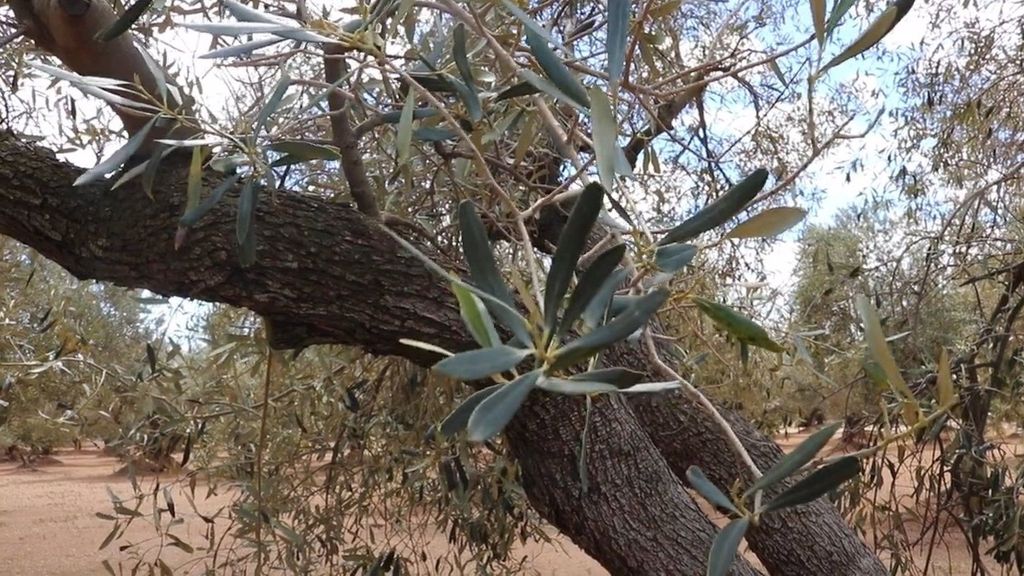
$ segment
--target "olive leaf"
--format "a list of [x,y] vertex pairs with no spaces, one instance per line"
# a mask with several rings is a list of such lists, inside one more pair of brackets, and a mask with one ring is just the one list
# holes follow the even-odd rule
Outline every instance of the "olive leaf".
[[496,391],[488,396],[473,410],[467,425],[469,440],[473,442],[483,442],[500,433],[511,420],[529,394],[535,387],[537,381],[542,374],[542,370],[534,370],[523,375],[511,382],[503,385]]
[[760,490],[769,488],[793,474],[813,459],[829,441],[842,424],[842,422],[836,422],[822,428],[810,436],[789,453],[785,455],[751,485],[744,494],[745,498]]
[[559,307],[568,289],[574,275],[577,264],[582,253],[591,230],[598,217],[603,203],[604,191],[600,185],[592,183],[586,186],[578,198],[560,235],[545,284],[544,304],[545,322],[545,330],[549,335],[553,334],[557,324]]
[[726,222],[742,210],[763,188],[770,173],[762,168],[755,171],[731,188],[719,198],[671,230],[658,244],[663,245],[679,242],[684,242],[715,228]]
[[898,23],[908,14],[913,5],[915,0],[896,0],[886,8],[851,45],[821,68],[816,74],[820,76],[832,68],[852,58],[861,54],[874,46],[893,30]]
[[764,511],[768,512],[808,503],[837,488],[860,473],[860,462],[855,456],[847,456],[833,463],[818,469],[792,486],[777,497],[765,505]]
[[734,560],[741,542],[750,524],[750,519],[744,517],[732,521],[722,529],[714,541],[709,555],[707,576],[726,576]]
[[699,297],[693,297],[692,299],[699,309],[721,328],[732,335],[741,343],[756,346],[774,352],[783,352],[784,348],[773,340],[771,338],[763,327],[728,306]]

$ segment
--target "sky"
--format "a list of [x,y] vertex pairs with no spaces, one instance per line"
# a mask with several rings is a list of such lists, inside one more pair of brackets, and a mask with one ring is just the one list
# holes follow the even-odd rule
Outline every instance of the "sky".
[[[860,194],[877,188],[879,183],[889,179],[887,163],[866,161],[860,170],[851,173],[847,182],[847,168],[855,158],[884,158],[892,121],[884,116],[878,126],[862,140],[850,141],[824,155],[796,182],[798,186],[816,185],[824,191],[820,205],[813,207],[805,222],[817,224],[828,224],[839,209],[859,201]],[[204,105],[214,108],[232,105],[228,87],[232,78],[230,70],[216,68],[217,61],[197,58],[211,48],[211,36],[173,27],[160,35],[161,48],[169,50],[169,58],[176,60],[202,81]],[[872,57],[870,52],[835,68],[824,81],[854,83],[863,96],[865,109],[877,110],[881,106],[892,107],[899,104],[897,92],[885,83],[893,74]],[[765,261],[770,289],[788,293],[793,287],[793,276],[802,225],[785,234],[774,243],[767,254],[758,253]],[[894,31],[882,41],[885,47],[892,50],[911,48],[932,31],[923,10],[911,10]],[[169,306],[153,307],[154,319],[164,322],[173,336],[185,337],[188,317],[199,309],[196,305],[171,298]],[[832,44],[826,47],[826,58],[836,53],[855,37],[867,22],[855,7],[845,19]],[[754,111],[748,107],[721,111],[738,132],[755,121]],[[93,151],[80,150],[62,154],[68,160],[81,166],[92,166],[97,160]],[[103,105],[94,99],[78,99],[80,117],[88,117],[89,108]],[[803,15],[794,22],[806,24],[807,29],[800,34],[810,33],[809,15]],[[112,141],[104,153],[112,151],[121,145]],[[796,106],[806,106],[802,100]]]

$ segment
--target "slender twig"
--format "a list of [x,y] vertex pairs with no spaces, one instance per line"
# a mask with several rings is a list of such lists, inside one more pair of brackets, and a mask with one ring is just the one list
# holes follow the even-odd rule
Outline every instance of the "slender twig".
[[[327,97],[331,113],[330,120],[333,144],[340,150],[342,168],[352,196],[359,211],[374,219],[380,219],[380,210],[359,149],[357,137],[353,130],[350,117],[347,110],[352,101],[347,99],[332,89]],[[324,75],[326,83],[333,85],[342,78],[344,62],[340,59],[324,57]]]
[[258,576],[262,573],[264,559],[261,532],[264,517],[263,494],[262,485],[264,457],[268,429],[267,424],[269,412],[273,362],[273,350],[267,345],[267,359],[265,375],[259,437],[256,455],[256,477],[255,496],[257,507],[257,518],[255,526],[255,540],[257,548],[257,561],[255,573]]
[[721,428],[730,446],[744,465],[748,468],[755,479],[761,477],[762,473],[755,463],[729,423],[708,398],[689,382],[667,365],[660,357],[649,327],[645,332],[645,340],[652,363],[667,378],[681,383],[684,393],[699,404],[712,418],[715,423]]

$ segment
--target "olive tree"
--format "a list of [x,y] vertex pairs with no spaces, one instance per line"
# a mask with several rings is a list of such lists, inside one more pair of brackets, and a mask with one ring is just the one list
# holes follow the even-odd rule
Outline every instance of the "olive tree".
[[[733,556],[742,538],[770,574],[885,574],[883,565],[821,495],[859,472],[857,458],[814,458],[835,427],[828,427],[789,457],[737,413],[718,407],[689,380],[688,368],[660,326],[679,314],[701,314],[729,335],[741,364],[760,354],[786,354],[786,345],[718,294],[687,291],[692,270],[734,241],[774,236],[802,220],[798,180],[823,152],[864,134],[850,128],[855,119],[872,116],[841,83],[828,82],[831,71],[871,48],[905,16],[914,2],[901,1],[877,13],[857,39],[845,47],[837,31],[852,3],[801,3],[565,2],[380,1],[341,8],[298,3],[134,3],[117,11],[102,0],[13,0],[8,67],[19,77],[69,86],[110,106],[129,138],[87,171],[64,162],[23,134],[34,119],[31,99],[15,98],[9,132],[0,137],[0,232],[31,246],[76,276],[250,309],[264,319],[268,344],[282,350],[336,343],[406,359],[468,383],[465,398],[431,435],[438,442],[468,426],[468,438],[514,457],[521,486],[536,511],[614,574],[756,573],[747,561]],[[203,83],[187,75],[188,63],[155,56],[159,32],[170,28],[209,36],[214,45],[206,56],[243,71],[224,111],[203,100]],[[902,387],[870,303],[860,306],[874,350],[884,361],[909,423],[928,421]],[[258,499],[264,472],[257,453],[255,533],[259,542],[278,525]],[[733,518],[721,532],[696,503],[688,487]],[[272,441],[261,427],[258,447]],[[111,135],[93,125],[94,139]],[[258,547],[257,572],[267,562]]]

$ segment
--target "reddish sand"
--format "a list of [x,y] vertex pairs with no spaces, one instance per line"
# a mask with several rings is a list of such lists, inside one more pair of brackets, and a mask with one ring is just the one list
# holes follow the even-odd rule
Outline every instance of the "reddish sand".
[[[100,562],[107,558],[116,568],[118,559],[117,542],[102,551],[97,550],[111,528],[111,522],[97,517],[96,512],[110,513],[111,505],[108,487],[124,498],[132,492],[127,477],[114,473],[121,466],[116,460],[93,451],[66,451],[56,455],[61,463],[43,466],[36,470],[28,469],[13,463],[0,463],[0,576],[87,576],[108,574]],[[556,574],[570,576],[600,576],[608,573],[565,538],[554,544],[529,543],[521,551],[537,574]],[[178,513],[191,519],[185,525],[175,529],[175,533],[188,536],[187,541],[201,541],[203,525],[183,498],[176,498]],[[152,527],[139,521],[128,530],[129,539],[139,540],[153,536]],[[430,534],[428,548],[436,554],[444,552],[447,546],[444,534]],[[215,511],[226,500],[222,497],[204,501],[198,498],[196,503],[205,514]],[[166,548],[163,557],[173,568],[185,559],[183,553]],[[151,509],[148,503],[141,510],[145,512]]]
[[[10,463],[0,463],[0,576],[44,576],[99,575],[107,573],[100,562],[108,558],[116,567],[119,553],[115,544],[102,551],[97,549],[110,530],[112,523],[96,516],[96,512],[111,512],[108,487],[123,497],[132,493],[128,478],[115,473],[120,464],[116,460],[93,451],[67,452],[58,454],[60,462],[33,470]],[[556,538],[556,544],[528,543],[521,551],[527,556],[533,573],[544,575],[593,576],[608,574],[600,566],[564,538]],[[929,575],[957,575],[969,573],[969,557],[960,534],[954,528],[939,541],[948,540],[948,545],[939,545]],[[200,542],[203,525],[182,497],[176,502],[179,513],[190,519],[174,532]],[[447,545],[444,534],[434,533],[424,537],[429,556],[435,557],[445,552]],[[911,505],[912,480],[901,476],[895,483],[894,499]],[[152,528],[144,522],[139,522],[128,531],[128,538],[136,541],[154,536]],[[223,496],[196,503],[208,515],[227,500]],[[178,567],[185,558],[183,553],[172,549],[163,556],[171,566]],[[805,438],[807,434],[793,434],[781,442],[785,448],[791,448]],[[992,575],[1000,572],[995,566],[988,565]],[[148,503],[141,511],[147,512],[151,509]],[[429,567],[421,573],[430,573]]]

